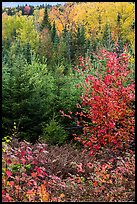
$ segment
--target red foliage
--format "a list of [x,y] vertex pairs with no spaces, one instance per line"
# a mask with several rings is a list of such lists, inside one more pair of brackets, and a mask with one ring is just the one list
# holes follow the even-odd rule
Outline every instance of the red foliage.
[[30,7],[29,6],[25,6],[24,9],[24,14],[29,14],[30,12]]
[[[12,148],[8,144],[6,147],[6,151],[3,152],[3,164],[2,168],[3,172],[2,179],[2,201],[4,202],[17,201],[27,201],[31,202],[34,201],[48,201],[49,199],[49,194],[46,189],[47,188],[45,178],[48,176],[44,167],[43,168],[43,163],[46,163],[45,154],[45,145],[40,144],[36,146],[34,151],[34,149],[29,143],[24,141],[25,142],[21,142],[19,147],[17,149],[16,147]],[[41,152],[40,154],[38,153]]]
[[[113,146],[113,150],[117,150],[120,148],[127,148],[129,144],[134,138],[134,110],[131,104],[134,103],[135,93],[135,85],[130,77],[130,70],[128,67],[128,57],[125,53],[118,57],[116,53],[110,52],[105,50],[101,50],[97,59],[106,63],[105,71],[99,72],[99,68],[95,75],[90,75],[86,76],[85,82],[83,84],[84,92],[81,98],[81,110],[74,115],[85,116],[78,122],[82,122],[84,127],[82,136],[75,136],[74,139],[80,141],[83,145],[91,150],[90,155],[91,155],[101,148],[103,144],[103,146],[108,144]],[[80,60],[81,68],[83,71],[83,67],[87,67],[88,71],[93,68],[88,66],[89,65],[84,65],[84,61],[82,57]],[[90,124],[85,119],[91,120]],[[102,69],[103,63],[99,65]],[[83,75],[86,72],[82,71]]]

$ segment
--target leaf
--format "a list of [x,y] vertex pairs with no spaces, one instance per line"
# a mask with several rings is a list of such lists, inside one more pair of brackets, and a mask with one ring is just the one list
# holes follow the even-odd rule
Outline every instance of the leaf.
[[42,201],[46,201],[45,202],[49,200],[49,194],[50,193],[46,192],[46,188],[44,184],[41,184],[40,188],[40,192],[39,193],[42,199]]
[[6,191],[4,190],[2,190],[2,195],[5,195],[6,193]]
[[97,187],[98,186],[98,182],[96,181],[94,182],[93,183],[94,187]]
[[98,144],[99,145],[94,145],[93,148],[97,150],[99,150],[101,146]]
[[26,163],[26,159],[22,158],[21,160],[23,165]]
[[27,168],[28,170],[31,166],[31,164],[28,164],[24,166]]
[[35,178],[37,177],[37,173],[36,172],[32,172],[31,175],[34,179]]
[[84,164],[81,163],[79,164],[77,164],[77,171],[80,172],[86,172],[84,171],[86,170],[82,169],[82,165]]
[[26,151],[22,150],[20,154],[21,154],[21,158],[22,157],[26,154]]
[[14,186],[14,181],[9,181],[9,184],[12,186]]
[[107,181],[107,183],[113,184],[112,180],[108,180],[110,181]]
[[88,168],[92,168],[92,164],[89,162],[86,164]]
[[92,156],[93,154],[93,150],[91,150],[89,155]]
[[7,164],[11,164],[12,162],[11,158],[10,160],[9,158],[7,161]]
[[6,174],[8,177],[9,178],[12,174],[12,172],[8,170],[7,169]]
[[108,160],[110,161],[108,162],[113,162],[114,160],[114,158],[112,158]]
[[62,195],[61,193],[59,197],[62,198],[66,195],[62,193]]

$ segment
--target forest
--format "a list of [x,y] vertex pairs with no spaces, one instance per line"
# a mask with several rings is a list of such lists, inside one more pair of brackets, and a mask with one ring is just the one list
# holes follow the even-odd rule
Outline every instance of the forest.
[[11,8],[7,7],[2,8],[2,202],[99,202],[124,202],[135,201],[135,2],[66,2],[65,4],[32,6],[30,1],[30,5],[19,6]]

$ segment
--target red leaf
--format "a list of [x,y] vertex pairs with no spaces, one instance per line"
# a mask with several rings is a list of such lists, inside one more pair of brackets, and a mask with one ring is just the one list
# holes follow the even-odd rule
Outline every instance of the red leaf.
[[113,162],[114,160],[114,158],[112,158],[108,160],[110,161],[108,162]]
[[81,186],[78,187],[80,188],[78,189],[83,190]]
[[42,173],[40,172],[42,171],[40,167],[38,167],[37,170],[38,173]]
[[93,150],[91,150],[89,155],[92,156],[93,154]]
[[10,185],[13,186],[14,186],[14,181],[9,181]]
[[88,168],[92,168],[92,164],[90,162],[86,164],[88,167]]
[[37,175],[37,173],[36,172],[32,172],[31,175],[34,179]]
[[12,163],[11,159],[8,159],[7,162],[7,164],[11,164]]
[[23,165],[26,163],[26,159],[22,158],[21,160]]
[[94,149],[99,150],[101,146],[99,145],[94,145],[93,148],[96,148]]
[[78,168],[77,169],[78,172],[84,172],[86,171],[82,169],[82,163],[78,164],[77,165]]
[[90,147],[92,146],[92,143],[93,142],[89,141],[85,144]]
[[22,150],[20,154],[21,154],[21,158],[22,157],[26,154],[26,151]]
[[83,100],[82,105],[85,106],[86,104],[85,100],[84,102]]
[[109,126],[112,128],[114,128],[115,123],[109,122]]
[[6,194],[6,191],[4,190],[2,190],[2,195]]
[[98,186],[98,182],[96,181],[93,183],[94,187]]
[[27,184],[29,186],[31,186],[32,182],[29,181]]
[[8,170],[7,169],[6,173],[8,177],[9,178],[12,174],[12,172]]

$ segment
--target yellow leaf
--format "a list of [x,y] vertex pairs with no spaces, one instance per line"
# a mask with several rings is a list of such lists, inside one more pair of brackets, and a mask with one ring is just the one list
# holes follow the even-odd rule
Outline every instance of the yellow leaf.
[[62,198],[66,195],[62,193],[61,195],[60,193],[60,198]]

